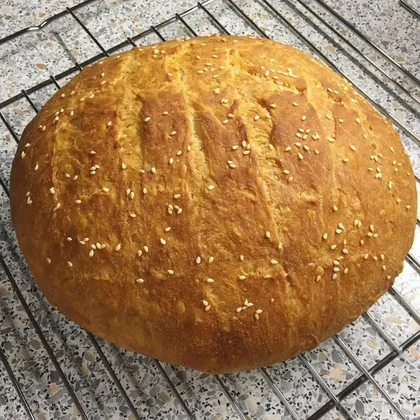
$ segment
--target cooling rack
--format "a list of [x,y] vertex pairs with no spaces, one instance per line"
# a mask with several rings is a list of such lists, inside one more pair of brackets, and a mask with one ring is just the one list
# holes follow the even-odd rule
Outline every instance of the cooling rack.
[[[415,2],[403,1],[337,2],[322,0],[212,0],[195,3],[187,0],[164,4],[157,1],[132,1],[118,2],[86,0],[47,18],[40,25],[25,28],[0,40],[0,60],[5,76],[0,94],[0,311],[0,418],[37,418],[222,419],[340,419],[345,418],[420,419],[420,248],[416,241],[406,260],[404,270],[388,293],[358,320],[314,350],[283,363],[249,372],[217,376],[204,374],[163,363],[116,347],[78,327],[49,306],[32,279],[23,261],[11,225],[9,207],[9,172],[16,145],[24,127],[53,93],[84,67],[104,57],[137,46],[179,37],[218,33],[248,34],[273,38],[297,47],[319,58],[349,81],[384,115],[392,120],[410,156],[419,182],[420,166],[420,79],[420,57],[415,45],[419,44],[420,14]],[[180,11],[162,21],[176,7]]]

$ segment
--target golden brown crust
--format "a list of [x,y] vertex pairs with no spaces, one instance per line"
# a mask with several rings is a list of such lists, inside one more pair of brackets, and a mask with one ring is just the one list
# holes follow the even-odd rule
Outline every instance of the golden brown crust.
[[272,41],[239,37],[212,37],[166,43],[132,50],[87,68],[52,97],[24,131],[12,169],[11,184],[12,217],[21,249],[35,279],[50,302],[83,327],[119,345],[170,362],[210,372],[224,372],[248,369],[284,360],[321,342],[357,317],[391,286],[412,243],[416,217],[416,190],[412,169],[395,130],[349,84],[317,61],[295,49]]

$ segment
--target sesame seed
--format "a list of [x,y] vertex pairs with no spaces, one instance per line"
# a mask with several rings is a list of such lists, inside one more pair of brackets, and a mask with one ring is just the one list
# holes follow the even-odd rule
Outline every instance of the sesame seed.
[[298,153],[298,158],[301,160],[305,159],[304,158],[302,154],[300,153]]
[[170,113],[167,111],[163,111],[162,115],[163,113],[163,115],[167,115]]
[[143,283],[144,281],[145,280],[141,278],[137,278],[136,281],[138,283]]
[[254,313],[256,314],[254,315],[256,320],[259,320],[259,314],[258,313]]
[[172,136],[176,134],[177,133],[174,129],[173,131],[171,131],[170,135]]
[[406,207],[407,210],[411,209],[411,207],[412,206],[408,205]]
[[383,271],[386,271],[387,269],[387,268],[384,264],[382,267]]
[[260,116],[259,118],[259,115],[255,115],[254,118],[255,121],[259,120]]
[[145,187],[144,186],[142,192],[143,190],[143,194],[147,194],[147,188]]
[[274,265],[278,264],[278,261],[274,259],[273,259],[270,261],[272,265]]
[[243,255],[239,255],[241,256],[239,257],[241,261],[244,261],[244,256]]
[[39,167],[38,163],[37,163],[34,168],[35,171],[37,171]]
[[104,187],[101,189],[105,192],[109,192],[109,188],[105,187]]
[[391,145],[390,149],[394,154],[395,150]]
[[181,194],[174,194],[173,198],[176,199],[180,198],[181,196]]
[[48,256],[46,259],[46,260],[48,264],[51,264],[51,260]]
[[209,305],[205,307],[205,311],[209,311],[211,309],[211,305]]
[[333,137],[328,137],[328,141],[332,143],[336,141],[335,140]]
[[143,248],[146,253],[150,252],[149,251],[149,247],[145,245]]
[[334,280],[337,279],[338,276],[337,273],[335,273],[332,275],[332,279]]
[[347,254],[350,252],[348,250],[344,248],[343,250],[342,248],[342,252],[343,254]]
[[129,213],[130,217],[135,218],[136,217],[136,213],[132,212]]
[[142,256],[142,250],[138,250],[137,253],[137,254],[139,257]]
[[325,241],[328,237],[328,234],[326,233],[324,233],[323,238]]
[[121,244],[117,244],[115,248],[116,251],[119,251],[121,248]]
[[152,167],[151,170],[152,173],[155,174],[156,174],[157,171],[155,167]]
[[266,231],[265,236],[267,236],[265,237],[269,239],[271,237],[271,233],[268,231]]
[[22,160],[26,155],[27,154],[23,151],[22,150],[21,156]]
[[334,205],[333,204],[333,208],[332,206],[334,212],[338,211],[338,207]]
[[356,147],[353,145],[351,145],[349,146],[351,150],[356,151]]
[[359,125],[361,121],[360,122],[360,118],[356,118],[356,121]]
[[285,152],[287,152],[291,150],[291,148],[292,147],[288,146],[285,148]]
[[220,88],[216,88],[214,91],[215,94],[219,94],[220,92]]
[[209,185],[208,188],[210,190],[212,190],[216,187],[213,185]]
[[232,150],[236,150],[240,147],[237,145],[233,145],[232,148]]
[[306,115],[303,115],[301,118],[302,121],[305,121],[307,119]]
[[238,307],[236,310],[237,314],[238,313],[242,311],[242,307]]
[[337,246],[338,245],[334,244],[333,245],[332,244],[330,248],[334,250],[335,248],[336,250]]
[[109,127],[112,125],[112,121],[109,121],[107,124],[108,128]]
[[336,229],[336,233],[338,234],[342,233],[342,230],[340,229]]
[[214,281],[215,280],[211,278],[207,278],[206,282],[207,281],[209,283],[213,283]]
[[296,107],[300,106],[299,105],[298,103],[294,102],[291,104]]
[[67,263],[69,267],[73,267],[73,263],[69,261],[67,261]]
[[339,228],[343,230],[345,229],[343,224],[341,223],[339,223],[338,225],[338,229]]
[[244,275],[240,275],[239,278],[241,280],[245,280],[246,278],[246,276]]
[[60,202],[59,204],[58,202],[54,208],[53,207],[53,212],[57,211],[61,206]]
[[150,121],[151,117],[146,117],[144,120],[144,122],[146,122]]
[[169,164],[173,164],[174,160],[172,157],[169,159]]
[[160,242],[163,246],[164,245],[166,244],[166,240],[164,238],[160,238]]
[[213,262],[215,258],[212,256],[210,256],[208,260],[208,262],[209,264]]
[[76,181],[78,179],[78,175],[76,175],[73,177],[73,181]]
[[270,104],[271,109],[272,108],[276,108],[276,104],[275,103],[271,103],[273,104]]

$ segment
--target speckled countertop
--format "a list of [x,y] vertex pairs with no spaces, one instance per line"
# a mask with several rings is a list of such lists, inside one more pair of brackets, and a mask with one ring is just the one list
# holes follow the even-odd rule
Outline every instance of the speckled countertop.
[[[284,395],[296,418],[306,419],[331,399],[325,387],[337,395],[361,375],[360,369],[332,338],[305,355],[305,359],[298,358],[260,370],[217,377],[154,361],[143,356],[119,349],[97,338],[98,347],[87,333],[50,307],[30,276],[18,249],[10,220],[9,203],[4,188],[0,188],[0,252],[10,272],[0,269],[0,346],[36,419],[63,418],[81,418],[56,366],[52,362],[11,282],[15,281],[57,361],[89,418],[98,419],[137,418],[107,371],[102,355],[106,358],[141,418],[181,419],[188,418],[187,408],[196,419],[289,419],[294,417],[281,400]],[[397,87],[303,8],[298,1],[270,0],[272,5],[357,85],[381,105],[401,124],[415,134],[420,135],[419,111],[420,83],[396,67],[401,66],[420,79],[420,20],[401,7],[396,0],[327,0],[327,4],[355,25],[396,61],[393,65],[342,25],[315,1],[303,0],[341,33],[369,59],[402,86]],[[99,53],[99,49],[71,16],[66,15],[40,31],[27,34],[0,46],[0,103],[41,82]],[[417,312],[410,313],[391,294],[387,294],[369,310],[369,317],[362,317],[342,331],[339,336],[367,370],[392,352],[420,329],[420,275],[408,263],[394,286]],[[77,16],[87,25],[103,47],[108,48],[195,5],[193,0],[162,2],[156,0],[98,1],[76,11]],[[420,420],[420,342],[416,342],[398,355],[374,376],[406,418]],[[47,17],[78,2],[61,0],[4,0],[0,6],[0,38],[26,26],[40,23]],[[372,382],[366,382],[340,402],[351,418],[366,419],[396,419],[398,415]],[[236,4],[254,20],[270,36],[314,54],[262,1],[236,0]],[[4,364],[0,362],[0,418],[21,419],[27,416]],[[254,28],[238,16],[227,1],[214,0],[207,7],[231,33],[256,34]],[[0,109],[18,136],[35,113],[23,97]],[[16,142],[4,123],[0,120],[0,177],[7,188]],[[217,27],[202,10],[195,10],[184,18],[199,35],[217,32]],[[420,143],[408,137],[400,125],[400,133],[418,175],[420,175]],[[192,35],[178,21],[161,29],[166,38]],[[50,84],[29,96],[39,108],[54,91],[54,85]],[[329,419],[345,418],[338,408],[334,408],[322,418]],[[417,240],[410,254],[420,260],[420,248]],[[138,43],[158,42],[154,34],[141,39]],[[410,4],[420,10],[420,2],[411,0]],[[388,335],[388,341],[378,331],[378,326]],[[310,373],[311,366],[319,377]]]

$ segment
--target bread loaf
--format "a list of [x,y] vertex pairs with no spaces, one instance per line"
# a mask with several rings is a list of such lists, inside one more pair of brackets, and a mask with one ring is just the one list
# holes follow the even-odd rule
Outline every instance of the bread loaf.
[[173,41],[134,49],[89,66],[52,97],[24,131],[13,165],[11,179],[12,217],[20,247],[36,282],[52,305],[86,329],[118,345],[169,362],[213,373],[239,371],[278,362],[314,347],[360,315],[391,286],[412,243],[416,219],[416,189],[412,168],[395,130],[348,83],[318,61],[293,48],[270,40],[231,36],[218,36]]

